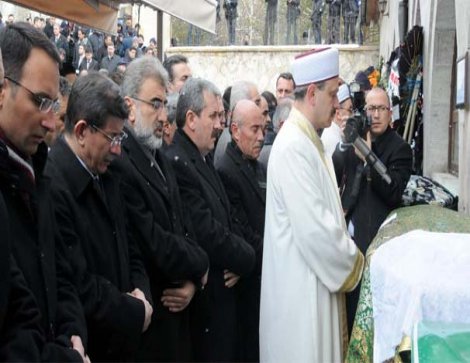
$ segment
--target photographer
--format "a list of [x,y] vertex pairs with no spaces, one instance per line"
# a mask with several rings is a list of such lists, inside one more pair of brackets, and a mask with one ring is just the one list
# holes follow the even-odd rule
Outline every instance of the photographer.
[[[371,149],[386,168],[386,172],[392,181],[388,184],[379,173],[366,162],[364,156],[352,145],[345,148],[345,144],[339,144],[333,155],[333,161],[342,199],[342,203],[349,231],[357,245],[364,254],[389,212],[401,205],[402,195],[411,174],[412,162],[412,155],[410,146],[390,127],[392,113],[390,109],[390,102],[387,94],[382,88],[374,88],[366,94],[365,116],[361,117],[350,118],[347,122],[352,123]],[[359,294],[359,287],[348,296],[348,325],[351,330]]]

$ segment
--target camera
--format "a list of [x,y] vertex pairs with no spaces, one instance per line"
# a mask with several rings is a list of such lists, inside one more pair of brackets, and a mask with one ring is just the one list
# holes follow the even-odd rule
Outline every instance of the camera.
[[353,106],[353,115],[348,119],[346,123],[346,127],[344,131],[345,140],[348,144],[354,142],[355,138],[358,136],[365,138],[367,133],[369,130],[371,125],[371,121],[370,117],[366,114],[365,107],[365,94],[363,90],[361,90],[360,84],[356,82],[351,82],[350,87],[351,98]]

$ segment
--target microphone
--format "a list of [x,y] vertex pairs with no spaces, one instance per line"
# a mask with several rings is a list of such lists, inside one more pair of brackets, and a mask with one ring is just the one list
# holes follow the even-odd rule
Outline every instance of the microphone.
[[359,152],[364,158],[368,164],[375,168],[375,169],[387,184],[391,184],[391,178],[387,172],[387,168],[386,167],[375,154],[368,146],[366,142],[360,137],[356,129],[352,124],[348,122],[345,127],[344,132],[345,137],[345,141],[354,145]]

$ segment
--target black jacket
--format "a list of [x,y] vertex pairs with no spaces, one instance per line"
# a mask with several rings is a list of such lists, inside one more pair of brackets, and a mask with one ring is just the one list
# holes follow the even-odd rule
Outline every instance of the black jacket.
[[[198,286],[209,265],[208,257],[202,248],[195,242],[188,216],[182,205],[174,171],[166,157],[158,151],[153,155],[139,144],[131,130],[127,128],[128,138],[123,145],[124,152],[121,158],[114,161],[112,169],[123,178],[123,191],[129,212],[130,225],[134,239],[138,241],[149,277],[154,301],[154,312],[152,322],[144,336],[138,359],[154,361],[187,361],[191,359],[190,349],[188,309],[178,313],[171,313],[160,301],[164,289],[176,286],[182,281],[191,280]],[[164,177],[160,173],[155,163],[159,165]]]
[[264,168],[258,161],[244,158],[240,150],[232,140],[227,146],[225,153],[220,160],[217,168],[231,205],[232,220],[245,240],[253,247],[256,253],[256,266],[252,273],[239,281],[237,288],[241,330],[240,334],[241,348],[241,361],[259,361],[259,336],[258,332],[259,320],[262,251],[265,217],[266,189],[266,176]]
[[[333,155],[333,159],[336,175],[341,189],[344,189],[342,196],[343,209],[347,212],[346,217],[348,224],[351,219],[354,226],[354,238],[363,255],[375,236],[380,226],[387,216],[389,212],[401,206],[403,192],[406,187],[412,171],[412,155],[410,147],[393,129],[389,128],[372,143],[372,150],[386,167],[392,181],[390,186],[383,180],[376,170],[368,165],[363,168],[363,162],[356,156],[353,147],[348,148],[343,153],[338,146]],[[355,186],[356,174],[357,181]]]
[[99,63],[94,59],[91,60],[87,70],[87,60],[88,59],[84,58],[81,63],[78,69],[80,73],[83,70],[94,71],[98,71],[99,69]]
[[[77,293],[71,282],[71,270],[64,256],[65,250],[58,233],[50,196],[50,179],[42,174],[47,155],[47,147],[45,143],[40,144],[37,152],[31,160],[35,174],[34,182],[25,176],[11,159],[5,143],[0,140],[0,190],[3,194],[9,217],[9,230],[11,234],[11,252],[18,266],[19,272],[13,267],[13,280],[24,279],[27,289],[34,297],[34,305],[27,301],[29,297],[23,286],[16,296],[21,300],[16,308],[25,307],[24,315],[33,322],[37,309],[40,314],[41,341],[45,344],[38,348],[34,347],[35,337],[22,337],[5,351],[5,361],[25,359],[24,353],[29,353],[34,349],[39,349],[42,360],[57,361],[74,361],[81,362],[81,356],[71,348],[70,336],[79,335],[86,346],[87,337],[86,326],[81,305],[78,299]],[[27,323],[8,318],[4,324],[4,329],[10,329],[15,325]]]
[[175,170],[180,191],[184,206],[190,213],[198,242],[208,255],[211,264],[207,288],[198,296],[192,307],[194,315],[194,344],[196,359],[208,361],[233,361],[237,354],[237,314],[235,289],[225,287],[224,270],[227,269],[241,276],[249,274],[253,269],[255,262],[255,254],[253,249],[244,239],[233,233],[230,212],[230,205],[221,181],[213,166],[211,158],[207,154],[205,162],[196,146],[182,130],[178,129],[174,137],[173,143],[167,150],[167,154]]
[[75,275],[75,281],[86,315],[89,334],[89,357],[96,361],[106,361],[111,360],[120,361],[132,359],[140,338],[145,316],[144,304],[139,300],[126,294],[139,287],[150,302],[150,289],[139,251],[134,241],[128,239],[126,212],[118,182],[110,171],[100,176],[105,194],[105,201],[93,186],[93,180],[68,145],[62,136],[50,151],[47,172],[53,177],[55,182],[52,190],[56,214],[61,234],[69,252],[68,256]]

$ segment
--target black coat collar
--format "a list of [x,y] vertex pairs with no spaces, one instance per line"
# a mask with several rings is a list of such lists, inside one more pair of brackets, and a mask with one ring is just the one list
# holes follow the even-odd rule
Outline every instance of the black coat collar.
[[154,156],[154,160],[150,160],[144,151],[142,146],[137,140],[132,130],[126,127],[126,130],[128,134],[128,138],[124,141],[123,147],[130,161],[135,167],[151,185],[158,190],[169,200],[168,184],[165,182],[154,164],[155,162],[159,162],[159,166],[165,177],[167,177],[167,172],[165,163],[161,159],[162,155],[157,150]]
[[[233,162],[237,166],[239,167],[242,173],[246,178],[249,183],[254,189],[263,202],[265,203],[266,194],[261,190],[258,181],[257,176],[254,169],[255,167],[262,168],[257,161],[245,159],[240,149],[236,145],[232,140],[227,146],[226,152],[228,156]],[[249,163],[252,163],[252,166],[250,167]]]

